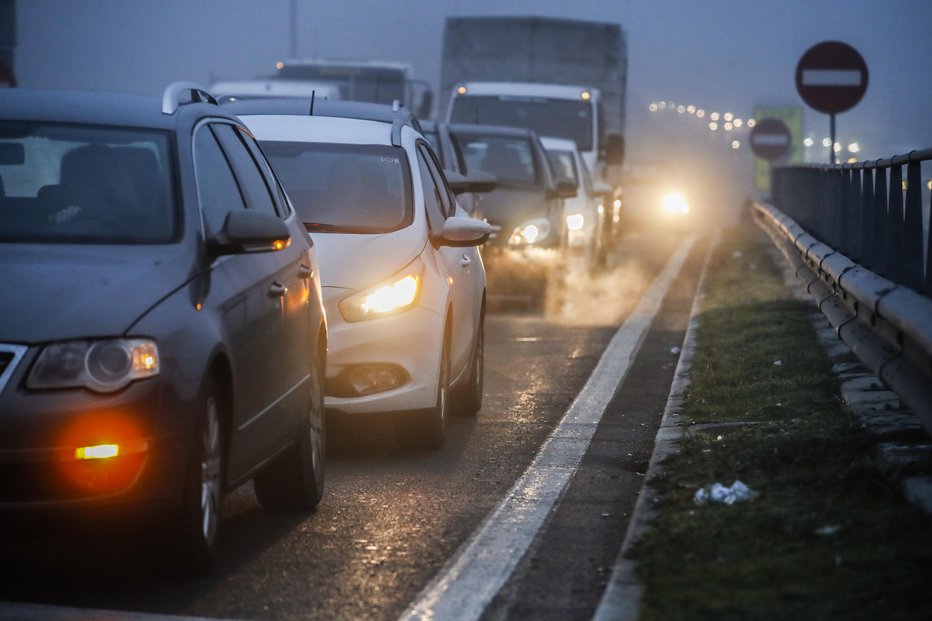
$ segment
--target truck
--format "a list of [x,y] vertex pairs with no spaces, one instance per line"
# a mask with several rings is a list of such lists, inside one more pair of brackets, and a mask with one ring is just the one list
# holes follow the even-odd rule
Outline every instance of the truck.
[[449,17],[445,23],[440,89],[440,110],[445,110],[447,122],[510,125],[531,129],[540,135],[574,139],[593,176],[616,188],[620,187],[624,145],[627,52],[623,28],[616,23],[537,17]]
[[415,79],[412,67],[409,63],[386,61],[330,59],[291,59],[276,62],[276,73],[271,76],[272,80],[307,82],[330,84],[339,90],[339,99],[389,104],[398,101],[411,110],[420,118],[428,118],[433,104],[433,94],[427,81]]

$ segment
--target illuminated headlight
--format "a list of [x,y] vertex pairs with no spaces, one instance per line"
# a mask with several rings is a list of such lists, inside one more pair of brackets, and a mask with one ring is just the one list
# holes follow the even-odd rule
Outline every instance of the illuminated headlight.
[[83,387],[99,392],[110,392],[118,390],[135,380],[156,376],[159,372],[159,357],[157,345],[150,339],[109,339],[92,341],[71,341],[47,345],[39,355],[26,383],[29,389],[41,389]]
[[566,216],[566,222],[568,230],[572,231],[576,231],[581,230],[584,226],[585,221],[583,214],[576,213]]
[[678,193],[669,193],[663,198],[662,206],[665,213],[673,215],[685,214],[689,212],[689,206],[684,196]]
[[536,218],[521,225],[515,228],[509,240],[512,245],[529,245],[546,239],[550,233],[550,225],[549,221],[543,218]]
[[339,305],[340,311],[346,321],[360,321],[380,317],[407,310],[415,306],[418,300],[421,288],[423,267],[418,259],[404,270],[392,278],[361,291],[350,295],[342,300]]

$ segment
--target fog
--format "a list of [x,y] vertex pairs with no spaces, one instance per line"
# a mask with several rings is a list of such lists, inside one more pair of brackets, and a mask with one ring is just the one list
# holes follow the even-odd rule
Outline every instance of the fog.
[[412,63],[417,76],[438,86],[444,18],[461,15],[539,15],[620,23],[626,33],[628,53],[627,131],[629,162],[658,153],[704,164],[708,170],[740,169],[741,188],[728,190],[731,203],[750,189],[752,157],[746,148],[730,154],[731,136],[713,135],[698,118],[680,118],[674,111],[648,112],[650,102],[673,102],[748,118],[756,106],[802,106],[805,134],[816,142],[805,154],[807,161],[826,162],[829,152],[820,144],[829,134],[829,116],[806,108],[795,89],[795,66],[805,50],[824,40],[841,40],[855,47],[866,60],[870,74],[868,91],[856,108],[837,116],[837,142],[860,144],[859,160],[885,157],[932,146],[932,116],[927,109],[932,97],[932,74],[926,65],[932,56],[932,2],[921,0],[878,2],[871,0],[718,0],[712,3],[689,0],[493,0],[411,0],[401,3],[378,0],[158,0],[20,0],[16,3],[18,44],[15,53],[15,71],[21,87],[115,90],[157,95],[171,81],[184,80],[209,85],[219,79],[245,79],[273,73],[276,61],[295,56],[392,60]]

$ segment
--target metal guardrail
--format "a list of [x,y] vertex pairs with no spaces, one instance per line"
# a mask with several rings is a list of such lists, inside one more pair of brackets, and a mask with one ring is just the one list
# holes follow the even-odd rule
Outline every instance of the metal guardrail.
[[[839,336],[868,368],[898,395],[903,403],[917,415],[927,431],[932,435],[932,300],[859,264],[809,233],[793,219],[772,204],[752,203],[751,208],[758,221],[767,229]],[[830,212],[827,216],[811,216],[818,220],[832,221]],[[802,199],[798,189],[792,195],[809,203],[810,199]],[[782,198],[785,203],[789,198],[785,193]]]
[[932,159],[932,148],[886,159],[833,166],[793,166],[778,168],[772,172],[773,204],[794,219],[815,236],[859,264],[890,280],[932,297],[932,252],[924,253],[924,246],[932,249],[932,227],[923,228],[921,163]]

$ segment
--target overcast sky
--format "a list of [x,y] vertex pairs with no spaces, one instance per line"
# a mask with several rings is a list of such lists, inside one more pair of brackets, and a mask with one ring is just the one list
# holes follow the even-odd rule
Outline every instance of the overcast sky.
[[[838,141],[860,141],[863,158],[883,157],[932,146],[932,69],[932,0],[403,0],[295,0],[299,24],[296,44],[299,56],[398,60],[413,63],[417,76],[438,84],[444,18],[450,15],[536,15],[617,22],[626,32],[629,56],[628,129],[634,135],[658,124],[656,116],[648,119],[647,106],[652,100],[669,100],[748,117],[755,105],[804,105],[795,90],[794,66],[807,48],[824,40],[842,40],[862,53],[870,70],[869,90],[857,108],[838,116]],[[169,82],[183,80],[209,84],[216,79],[248,78],[273,73],[275,61],[287,57],[291,48],[291,0],[17,0],[16,73],[21,87],[55,87],[126,91],[158,95]],[[805,130],[818,138],[828,135],[828,116],[806,109]]]

